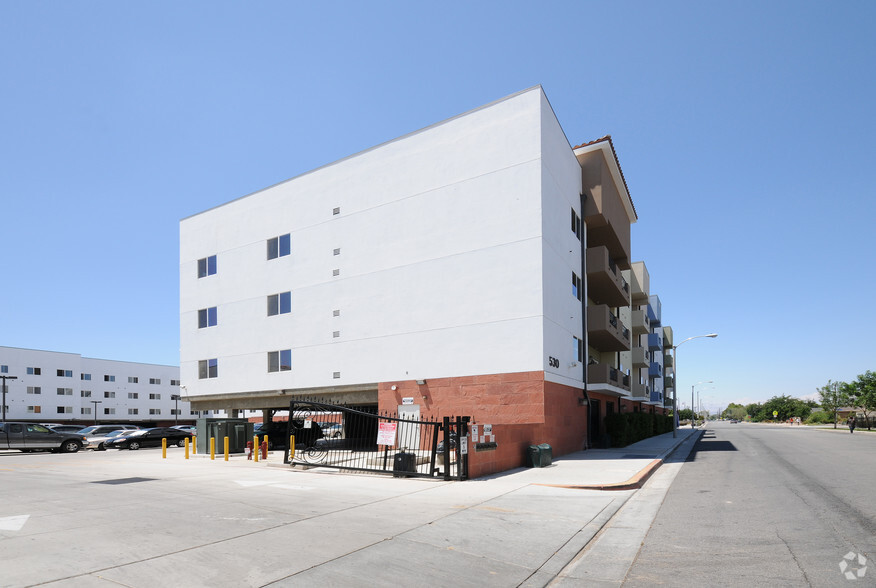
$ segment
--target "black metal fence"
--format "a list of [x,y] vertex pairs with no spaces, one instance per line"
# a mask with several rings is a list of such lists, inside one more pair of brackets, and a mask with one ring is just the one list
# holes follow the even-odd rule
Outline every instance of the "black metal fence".
[[379,413],[376,409],[356,408],[314,401],[292,400],[290,404],[287,438],[294,437],[294,450],[288,448],[284,453],[284,462],[292,465],[331,468],[353,472],[389,474],[399,477],[439,477],[445,480],[464,480],[468,478],[467,434],[470,417],[445,417],[440,420],[423,419],[395,413]]

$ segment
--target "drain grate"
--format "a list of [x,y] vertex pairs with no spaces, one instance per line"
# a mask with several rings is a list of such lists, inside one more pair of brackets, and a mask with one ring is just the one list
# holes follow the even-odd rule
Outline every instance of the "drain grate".
[[92,483],[101,484],[117,485],[143,482],[157,480],[152,478],[132,477],[131,478],[127,478],[108,480],[104,480],[92,482]]

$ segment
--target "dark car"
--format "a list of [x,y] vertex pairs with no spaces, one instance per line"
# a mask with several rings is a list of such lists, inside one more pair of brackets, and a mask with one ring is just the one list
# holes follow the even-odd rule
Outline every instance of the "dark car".
[[[288,445],[288,421],[276,421],[265,424],[261,424],[254,429],[254,434],[262,438],[266,435],[268,436],[269,449],[286,449]],[[305,428],[305,421],[297,419],[293,421],[293,428],[291,434],[295,436],[295,441],[296,447],[313,447],[319,439],[324,437],[323,431],[317,423],[312,421],[310,428]]]
[[167,439],[167,446],[176,445],[182,448],[185,444],[185,440],[193,437],[190,433],[178,429],[163,427],[143,429],[130,432],[132,433],[105,440],[104,445],[106,449],[124,449],[137,450],[143,447],[160,447],[162,444],[162,439]]

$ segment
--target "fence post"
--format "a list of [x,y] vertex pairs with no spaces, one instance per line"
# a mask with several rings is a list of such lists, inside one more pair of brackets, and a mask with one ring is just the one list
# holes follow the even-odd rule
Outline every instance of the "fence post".
[[450,431],[450,417],[443,417],[444,445],[444,468],[443,477],[444,481],[451,481],[450,470],[450,446],[451,442]]

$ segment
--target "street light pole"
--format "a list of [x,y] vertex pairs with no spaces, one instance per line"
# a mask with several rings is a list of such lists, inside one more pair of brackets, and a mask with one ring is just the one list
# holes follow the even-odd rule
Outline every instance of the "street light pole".
[[98,420],[97,417],[97,405],[103,402],[99,400],[91,400],[93,401],[89,401],[94,405],[94,425],[97,425]]
[[[686,342],[693,339],[706,337],[709,338],[713,338],[717,337],[717,333],[711,333],[709,334],[690,337],[673,346],[673,356],[674,374],[675,380],[673,388],[673,407],[675,416],[673,420],[673,437],[677,437],[677,392],[679,383],[677,375],[677,348]],[[692,389],[692,409],[693,407],[693,387]],[[693,427],[693,418],[692,420],[692,429]]]
[[6,423],[6,395],[7,387],[6,380],[13,380],[17,379],[17,376],[0,375],[0,378],[2,378],[2,422]]

